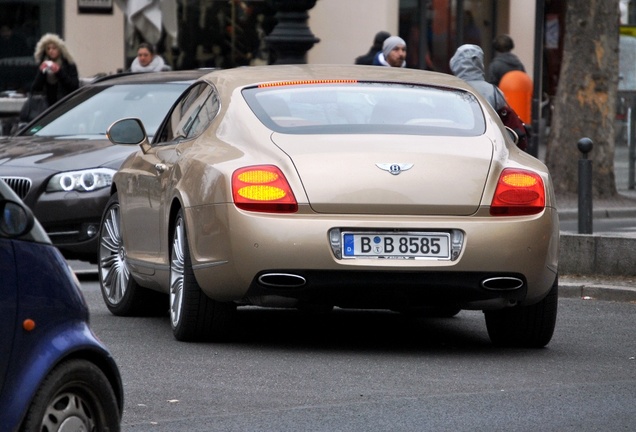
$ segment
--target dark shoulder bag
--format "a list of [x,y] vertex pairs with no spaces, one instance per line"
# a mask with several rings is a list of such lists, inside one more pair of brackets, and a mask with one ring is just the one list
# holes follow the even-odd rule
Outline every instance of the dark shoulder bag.
[[497,112],[504,125],[513,130],[518,136],[517,146],[524,151],[527,149],[528,139],[528,132],[523,122],[514,110],[506,103],[504,107],[497,109],[498,92],[496,87],[493,85],[495,101],[495,109]]

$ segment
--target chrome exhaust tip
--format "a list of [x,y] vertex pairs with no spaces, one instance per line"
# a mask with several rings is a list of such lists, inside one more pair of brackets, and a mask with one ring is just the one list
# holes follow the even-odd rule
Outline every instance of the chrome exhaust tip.
[[303,277],[298,275],[285,273],[267,273],[258,277],[258,282],[262,285],[267,287],[278,288],[297,288],[305,285],[307,280]]
[[486,289],[491,290],[513,290],[521,288],[524,284],[523,280],[516,277],[492,277],[482,281],[481,286]]

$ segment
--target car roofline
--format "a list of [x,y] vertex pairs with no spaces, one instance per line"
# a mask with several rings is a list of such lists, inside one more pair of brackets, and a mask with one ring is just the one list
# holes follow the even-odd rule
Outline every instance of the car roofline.
[[[213,70],[209,68],[198,68],[200,69],[177,70],[146,73],[132,72],[128,71],[99,76],[92,80],[85,83],[84,86],[90,86],[107,82],[117,79],[133,76],[146,77],[155,79],[150,79],[147,81],[161,81],[159,77],[163,75],[164,76],[168,74],[176,76],[175,77],[174,81],[194,81],[200,77],[205,75]],[[193,76],[186,78],[179,78],[178,74],[187,75],[191,74]],[[141,77],[140,80],[144,80]]]

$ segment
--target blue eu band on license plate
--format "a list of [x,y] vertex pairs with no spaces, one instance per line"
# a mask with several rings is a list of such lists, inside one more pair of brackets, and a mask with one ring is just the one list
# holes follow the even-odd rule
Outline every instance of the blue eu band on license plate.
[[343,233],[343,257],[348,258],[366,257],[371,258],[404,259],[432,258],[437,259],[450,259],[450,234],[441,232],[427,233],[407,232],[409,233]]

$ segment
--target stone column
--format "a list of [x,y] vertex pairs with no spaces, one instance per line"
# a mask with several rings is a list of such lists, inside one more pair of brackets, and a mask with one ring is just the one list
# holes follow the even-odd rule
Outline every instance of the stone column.
[[307,24],[309,16],[307,11],[313,7],[317,0],[268,0],[269,3],[276,12],[276,18],[278,22],[272,31],[265,39],[271,49],[275,54],[275,59],[272,64],[303,64],[307,63],[306,56],[307,51],[312,48],[314,44],[319,42],[319,39],[314,36]]

